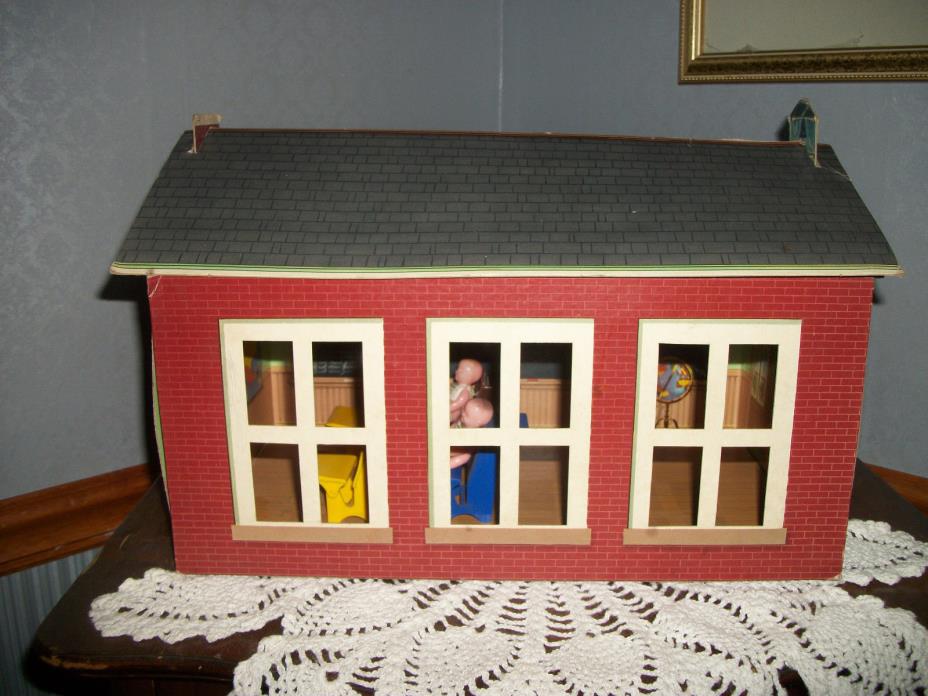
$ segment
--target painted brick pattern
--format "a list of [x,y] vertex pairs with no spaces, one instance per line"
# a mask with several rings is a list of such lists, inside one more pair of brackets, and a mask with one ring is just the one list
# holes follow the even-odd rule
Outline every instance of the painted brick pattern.
[[[868,278],[596,279],[524,278],[317,280],[162,276],[148,281],[177,568],[183,572],[378,577],[413,577],[579,579],[739,579],[832,577],[840,570],[856,451],[869,325],[872,280]],[[423,532],[428,523],[425,318],[428,317],[591,317],[596,321],[588,518],[593,541],[589,547],[425,545]],[[638,320],[642,318],[783,318],[803,320],[798,386],[785,521],[789,541],[777,547],[634,547],[621,544],[627,520],[634,414]],[[393,545],[343,545],[231,541],[233,515],[219,347],[220,318],[353,318],[382,317],[385,331],[388,476]]]

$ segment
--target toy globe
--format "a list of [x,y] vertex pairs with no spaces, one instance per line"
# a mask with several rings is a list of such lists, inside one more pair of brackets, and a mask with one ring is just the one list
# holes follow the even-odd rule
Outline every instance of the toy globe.
[[678,427],[677,421],[669,416],[669,410],[670,404],[679,401],[687,396],[693,388],[694,382],[694,371],[691,365],[673,357],[659,358],[656,399],[658,403],[664,405],[664,411],[662,416],[658,418],[656,426],[666,428],[671,426]]

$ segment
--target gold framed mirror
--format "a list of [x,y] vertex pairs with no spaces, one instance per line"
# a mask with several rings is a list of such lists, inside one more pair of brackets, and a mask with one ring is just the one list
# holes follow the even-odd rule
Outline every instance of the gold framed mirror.
[[924,0],[821,0],[681,0],[681,23],[679,77],[681,83],[720,82],[884,80],[928,80],[928,3]]

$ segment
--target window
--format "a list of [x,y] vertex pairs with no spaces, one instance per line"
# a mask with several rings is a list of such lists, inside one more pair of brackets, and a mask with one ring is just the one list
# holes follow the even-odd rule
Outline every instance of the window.
[[629,527],[623,540],[630,544],[772,544],[785,542],[783,522],[801,329],[800,321],[684,320],[641,320],[639,330],[638,383]]
[[525,320],[519,319],[434,319],[427,321],[429,405],[430,499],[430,527],[425,535],[428,543],[588,544],[591,537],[586,522],[593,351],[593,321],[584,319]]
[[260,540],[389,543],[393,537],[388,525],[385,435],[383,329],[381,320],[227,320],[220,323],[222,359],[235,517],[234,539]]

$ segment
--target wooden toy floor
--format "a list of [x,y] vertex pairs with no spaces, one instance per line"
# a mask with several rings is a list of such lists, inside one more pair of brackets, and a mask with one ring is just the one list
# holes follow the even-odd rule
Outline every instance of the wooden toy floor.
[[[519,524],[553,525],[564,524],[566,517],[566,468],[559,459],[543,460],[539,459],[525,462],[520,474],[520,499]],[[271,456],[256,456],[253,461],[256,518],[260,521],[301,521],[300,485],[298,465],[291,458]],[[324,492],[320,491],[320,503],[323,520],[326,515]],[[455,523],[470,524],[476,522],[462,515]]]
[[[761,525],[763,518],[763,504],[766,476],[766,465],[756,460],[746,448],[731,451],[721,465],[717,525]],[[662,456],[655,463],[652,485],[650,525],[655,526],[689,526],[695,524],[698,503],[699,466],[691,458]],[[528,525],[558,525],[566,523],[566,465],[559,459],[537,459],[521,462],[518,523]],[[259,521],[302,521],[299,473],[297,463],[287,457],[255,457],[253,462],[256,516]],[[474,524],[473,518],[462,516],[452,521],[456,524]],[[320,506],[325,520],[325,497],[320,489]]]
[[[695,526],[698,506],[700,468],[696,457],[678,456],[675,451],[686,448],[665,448],[664,452],[656,454],[652,478],[650,520],[650,526]],[[726,455],[721,464],[719,479],[719,489],[716,525],[762,525],[766,477],[766,463],[757,461],[747,448],[727,448]]]
[[[538,458],[521,461],[519,481],[519,502],[518,521],[520,525],[562,525],[566,523],[566,514],[567,470],[566,463],[555,456],[549,458]],[[478,524],[477,520],[468,515],[458,515],[451,520],[452,524]]]

